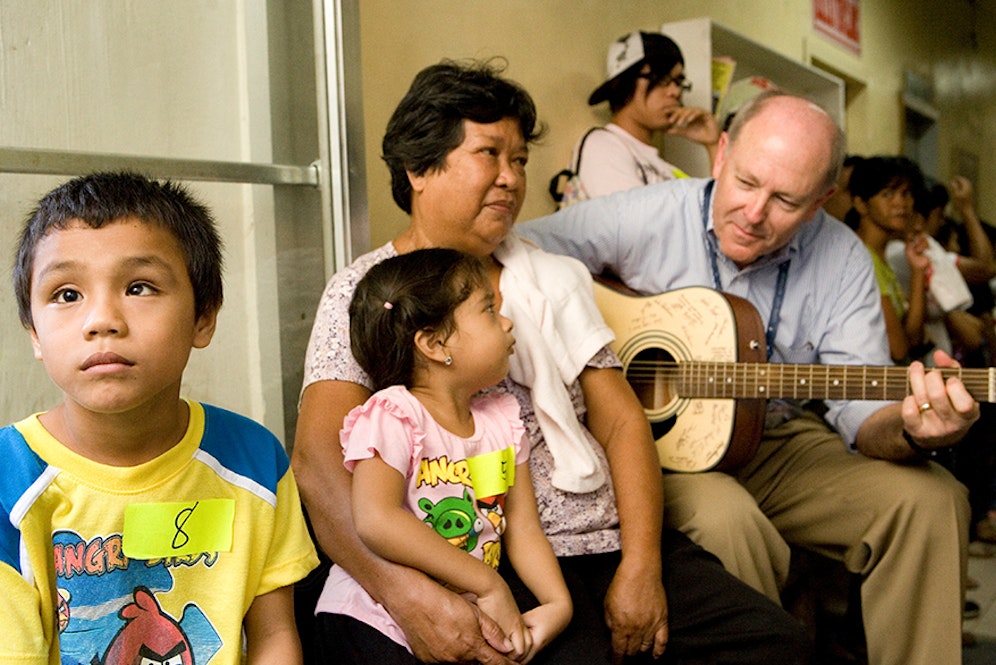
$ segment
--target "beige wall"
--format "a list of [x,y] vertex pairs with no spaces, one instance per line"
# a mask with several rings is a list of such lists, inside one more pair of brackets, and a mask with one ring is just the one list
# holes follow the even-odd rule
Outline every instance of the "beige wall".
[[[606,45],[632,29],[657,30],[664,22],[707,16],[782,54],[804,62],[815,61],[858,83],[849,99],[847,115],[849,150],[862,154],[902,151],[902,126],[899,102],[905,69],[935,76],[935,86],[948,92],[937,102],[940,112],[940,176],[948,177],[954,147],[976,154],[985,182],[979,183],[982,214],[996,222],[996,183],[987,178],[995,170],[996,113],[993,109],[996,62],[996,23],[991,6],[980,8],[976,22],[980,49],[968,49],[971,21],[968,3],[963,0],[879,0],[861,3],[862,54],[856,57],[811,30],[811,2],[807,0],[761,0],[749,3],[738,0],[627,0],[623,3],[588,0],[504,0],[492,2],[457,0],[363,0],[360,7],[368,188],[372,245],[377,246],[394,236],[407,221],[391,200],[386,168],[380,159],[380,141],[389,115],[418,70],[445,57],[455,58],[503,56],[508,60],[507,75],[523,84],[533,95],[549,131],[544,143],[533,150],[528,168],[530,187],[521,219],[528,219],[553,210],[546,188],[549,177],[565,165],[574,142],[587,127],[607,121],[604,108],[592,109],[586,105],[587,95],[603,80]],[[946,72],[973,72],[973,81],[989,85],[982,94],[967,94],[964,83]]]
[[[0,147],[142,155],[167,158],[268,162],[272,159],[267,5],[251,0],[102,3],[83,0],[0,1]],[[269,187],[231,184],[191,183],[191,189],[213,209],[226,245],[225,300],[214,341],[207,349],[194,351],[183,382],[183,394],[244,413],[284,433],[273,192]],[[0,393],[0,419],[3,425],[54,405],[61,396],[33,356],[28,335],[19,325],[8,273],[21,223],[39,197],[69,176],[0,174],[0,254],[3,258],[3,286],[0,290],[0,366],[3,378]]]

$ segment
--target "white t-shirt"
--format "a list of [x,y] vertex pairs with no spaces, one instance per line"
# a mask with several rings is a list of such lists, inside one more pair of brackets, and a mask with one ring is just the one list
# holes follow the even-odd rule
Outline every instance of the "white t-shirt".
[[[953,352],[953,345],[944,321],[946,314],[951,311],[968,309],[973,301],[970,290],[957,267],[958,254],[946,251],[933,237],[928,237],[927,255],[931,260],[931,267],[928,277],[928,287],[924,328],[926,336],[935,346],[949,353]],[[903,241],[893,240],[886,245],[886,257],[908,296],[911,286],[911,271],[905,255],[905,245]],[[924,360],[932,361],[929,357]]]
[[[643,143],[617,125],[610,123],[600,130],[592,131],[584,141],[578,173],[589,199],[644,185],[688,176],[675,166],[661,158],[656,147]],[[572,155],[572,165],[578,165],[578,149],[581,145],[580,139]]]

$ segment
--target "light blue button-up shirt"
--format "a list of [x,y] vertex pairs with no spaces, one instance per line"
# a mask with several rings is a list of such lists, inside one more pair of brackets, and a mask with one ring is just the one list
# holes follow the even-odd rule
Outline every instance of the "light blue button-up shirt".
[[[718,250],[711,206],[703,218],[705,179],[682,179],[637,188],[575,204],[555,214],[516,225],[516,231],[549,251],[571,255],[581,260],[596,275],[610,270],[631,288],[649,295],[689,286],[715,287],[711,255],[715,256],[722,291],[750,300],[767,326],[774,300],[780,263],[791,260],[770,361],[782,363],[891,366],[879,292],[867,250],[853,231],[820,210],[785,247],[741,269]],[[827,419],[853,451],[857,431],[866,418],[888,401],[827,401]]]

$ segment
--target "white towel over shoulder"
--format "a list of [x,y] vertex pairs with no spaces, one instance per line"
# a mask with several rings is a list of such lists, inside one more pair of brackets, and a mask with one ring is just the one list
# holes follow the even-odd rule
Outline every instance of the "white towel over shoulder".
[[583,493],[595,490],[606,481],[605,475],[577,418],[567,390],[597,351],[614,339],[613,332],[605,323],[594,301],[591,276],[583,264],[572,258],[548,253],[511,233],[493,255],[503,266],[501,279],[502,313],[512,319],[517,340],[515,353],[510,360],[510,377],[530,389],[537,419],[556,465],[551,480],[554,486],[564,491]]

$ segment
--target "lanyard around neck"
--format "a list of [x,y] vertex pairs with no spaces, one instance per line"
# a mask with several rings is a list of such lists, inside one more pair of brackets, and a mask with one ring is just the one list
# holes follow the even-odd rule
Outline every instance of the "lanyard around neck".
[[[779,265],[775,292],[769,319],[765,334],[767,357],[770,361],[773,351],[774,343],[780,319],[780,311],[784,298],[787,285],[787,278],[790,260],[786,260]],[[715,289],[719,291],[723,290],[716,257],[716,249],[713,242],[708,233],[708,219],[713,189],[716,181],[711,179],[706,186],[701,210],[703,223],[703,232],[707,253],[710,259],[714,284]]]

